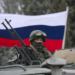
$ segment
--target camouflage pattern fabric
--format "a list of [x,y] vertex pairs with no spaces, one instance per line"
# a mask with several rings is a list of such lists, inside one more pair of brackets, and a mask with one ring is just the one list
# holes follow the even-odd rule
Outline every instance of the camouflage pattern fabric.
[[36,53],[38,57],[41,62],[41,63],[45,61],[46,59],[51,57],[52,56],[51,52],[49,52],[45,46],[41,46],[43,47],[39,49],[37,49],[32,45],[29,46],[34,50],[35,50],[35,54]]
[[0,50],[0,66],[3,66],[8,64],[8,60],[11,59],[13,59],[11,58],[17,54],[17,53],[16,49],[11,50],[11,48],[3,47],[1,47]]
[[39,30],[36,30],[32,31],[29,37],[29,41],[31,42],[39,36],[43,39],[43,43],[44,42],[46,41],[46,37],[47,37],[46,33],[42,32],[44,31]]
[[[8,65],[8,61],[11,60],[13,60],[13,56],[14,58],[17,54],[17,50],[16,49],[12,49],[11,51],[11,48],[5,47],[1,47],[0,50],[0,66]],[[36,53],[41,62],[45,61],[46,59],[52,56],[51,52],[48,51],[44,45],[41,49],[42,50],[38,49],[38,50],[31,45],[29,45],[35,49],[35,53]],[[14,64],[17,64],[15,62],[13,63],[13,61],[11,65]]]

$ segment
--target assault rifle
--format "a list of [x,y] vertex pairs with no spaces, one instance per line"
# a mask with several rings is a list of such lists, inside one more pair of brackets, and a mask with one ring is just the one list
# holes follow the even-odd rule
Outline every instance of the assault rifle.
[[28,49],[28,48],[25,44],[17,33],[12,27],[10,24],[11,20],[7,21],[9,20],[5,19],[6,22],[12,30],[13,32],[10,31],[7,27],[3,21],[2,24],[11,35],[13,38],[18,40],[21,45],[21,47],[19,49],[17,45],[14,46],[15,49],[16,47],[16,49],[21,56],[21,59],[17,58],[19,63],[27,63],[29,66],[31,63],[35,63],[35,65],[40,64],[39,62],[40,62],[37,56],[33,50],[32,49]]

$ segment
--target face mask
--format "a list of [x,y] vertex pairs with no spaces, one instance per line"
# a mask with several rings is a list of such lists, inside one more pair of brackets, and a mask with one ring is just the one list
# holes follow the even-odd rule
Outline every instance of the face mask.
[[33,41],[32,44],[35,48],[42,48],[43,42],[37,42]]

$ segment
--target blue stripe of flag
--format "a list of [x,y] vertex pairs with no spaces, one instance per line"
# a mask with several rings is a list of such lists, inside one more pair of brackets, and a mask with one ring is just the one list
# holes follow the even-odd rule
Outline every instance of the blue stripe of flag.
[[[47,39],[63,39],[64,31],[64,26],[62,25],[58,26],[54,26],[40,25],[36,25],[32,26],[34,25],[30,26],[18,28],[15,28],[16,32],[18,33],[21,38],[21,39],[25,39],[29,38],[30,33],[34,30],[40,30],[44,31],[47,35]],[[0,38],[13,39],[12,37],[7,30],[0,30]],[[11,28],[10,30],[12,31]]]

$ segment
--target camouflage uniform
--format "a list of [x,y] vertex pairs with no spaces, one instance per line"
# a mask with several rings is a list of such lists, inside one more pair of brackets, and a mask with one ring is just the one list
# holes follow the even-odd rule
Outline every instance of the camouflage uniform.
[[0,50],[0,66],[7,65],[8,63],[9,58],[10,59],[17,54],[17,53],[16,49],[11,50],[11,48],[5,47],[1,47]]
[[[36,48],[38,47],[34,45],[37,44],[33,41],[38,38],[42,38],[44,43],[46,39],[46,34],[40,30],[35,30],[33,31],[32,31],[30,35],[29,40],[31,43],[30,47],[34,50],[38,57],[41,62],[45,61],[46,59],[51,57],[52,56],[51,52],[49,52],[45,46],[44,47],[42,42],[42,46],[40,43],[41,47],[42,48]],[[39,35],[36,35],[37,34]],[[45,35],[45,36],[44,37],[44,35]]]
[[40,49],[35,48],[33,45],[30,45],[31,48],[34,49],[34,50],[38,57],[41,62],[44,62],[46,59],[51,57],[52,56],[51,52],[49,52],[45,46],[41,46],[43,47]]

